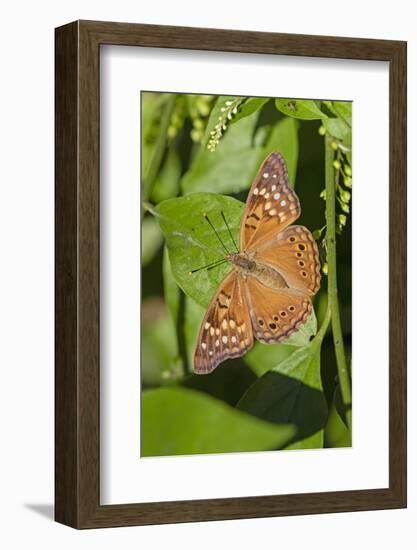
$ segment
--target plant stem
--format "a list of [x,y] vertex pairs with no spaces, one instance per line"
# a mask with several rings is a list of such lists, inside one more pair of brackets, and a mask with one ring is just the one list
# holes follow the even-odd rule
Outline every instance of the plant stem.
[[337,282],[336,232],[336,187],[335,174],[333,165],[334,157],[334,152],[331,146],[331,138],[325,136],[325,172],[326,194],[326,217],[327,229],[326,236],[328,267],[328,294],[329,306],[331,314],[333,338],[339,380],[342,399],[345,410],[346,420],[351,430],[351,384],[346,361],[339,306]]
[[314,338],[312,343],[321,346],[323,340],[328,328],[331,318],[331,312],[330,305],[328,302],[324,318],[321,325],[319,330]]
[[154,146],[151,158],[150,158],[146,173],[143,177],[142,184],[142,200],[146,200],[151,196],[152,186],[157,174],[165,151],[167,139],[167,132],[175,104],[175,94],[169,94],[168,98],[164,105],[161,117],[157,139]]

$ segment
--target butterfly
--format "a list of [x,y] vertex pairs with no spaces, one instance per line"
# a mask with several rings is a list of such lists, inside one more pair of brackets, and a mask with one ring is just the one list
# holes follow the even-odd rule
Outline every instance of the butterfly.
[[297,331],[310,315],[312,308],[311,298],[320,288],[320,264],[318,247],[311,233],[306,227],[291,224],[300,216],[301,210],[299,199],[289,184],[286,163],[280,152],[273,152],[263,162],[249,192],[240,227],[239,252],[226,254],[225,259],[234,267],[220,284],[209,306],[201,324],[194,355],[194,372],[198,374],[209,374],[224,360],[244,355],[253,346],[254,338],[268,344],[281,342]]

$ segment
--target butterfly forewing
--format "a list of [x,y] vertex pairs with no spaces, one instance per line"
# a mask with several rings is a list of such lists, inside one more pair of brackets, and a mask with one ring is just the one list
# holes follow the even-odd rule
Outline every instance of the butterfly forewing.
[[280,153],[274,152],[269,155],[262,165],[250,189],[241,225],[240,238],[240,251],[255,249],[260,242],[264,242],[269,237],[284,229],[299,217],[301,210],[298,197],[289,185],[286,163]]
[[285,289],[275,290],[264,285],[253,277],[248,277],[245,286],[245,291],[248,303],[250,316],[252,321],[254,334],[257,339],[265,343],[273,343],[283,341],[300,328],[300,327],[307,319],[311,311],[312,306],[309,296],[293,290],[289,288]]
[[221,362],[228,358],[240,357],[253,346],[253,336],[251,322],[245,297],[242,292],[242,281],[237,271],[233,270],[221,283],[208,309],[201,325],[194,356],[194,371],[198,374],[206,374],[210,372]]
[[275,268],[283,276],[289,287],[294,288],[310,295],[314,295],[320,289],[320,264],[318,247],[310,231],[306,227],[293,225],[274,235],[264,243],[259,243],[256,255],[256,260]]

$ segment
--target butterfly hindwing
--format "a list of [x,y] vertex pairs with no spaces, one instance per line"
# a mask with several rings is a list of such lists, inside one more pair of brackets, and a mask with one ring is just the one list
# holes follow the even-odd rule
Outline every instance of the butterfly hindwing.
[[273,152],[266,159],[262,165],[253,183],[249,192],[245,210],[242,220],[240,234],[240,250],[242,251],[256,248],[258,244],[271,234],[281,231],[296,220],[299,216],[301,211],[300,204],[297,196],[289,184],[286,163],[280,153]]
[[208,374],[221,362],[228,358],[240,357],[253,346],[253,336],[251,322],[245,297],[242,292],[240,277],[234,269],[221,283],[210,305],[202,322],[194,355],[194,372],[198,374]]
[[277,290],[265,286],[254,277],[248,277],[245,283],[245,288],[254,335],[258,340],[264,343],[275,343],[283,341],[300,328],[300,327],[307,319],[312,309],[312,305],[309,296],[293,290],[289,288]]
[[264,243],[260,243],[256,252],[256,260],[274,268],[282,275],[288,286],[310,295],[316,294],[320,287],[320,263],[318,247],[311,233],[306,227],[293,225],[274,235]]

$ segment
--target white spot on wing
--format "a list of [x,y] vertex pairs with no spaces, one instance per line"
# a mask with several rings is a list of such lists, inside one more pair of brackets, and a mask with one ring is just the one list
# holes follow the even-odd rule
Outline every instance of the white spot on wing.
[[286,201],[284,200],[282,200],[280,204],[281,206],[285,206],[286,205]]
[[222,339],[223,343],[226,344],[228,340],[228,337],[227,336],[223,336]]
[[278,200],[280,197],[281,196],[280,193],[275,193],[273,197],[275,200]]

